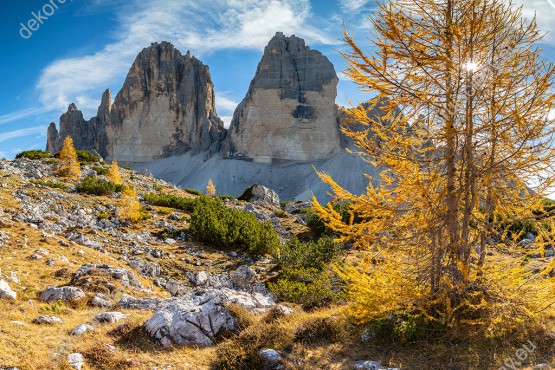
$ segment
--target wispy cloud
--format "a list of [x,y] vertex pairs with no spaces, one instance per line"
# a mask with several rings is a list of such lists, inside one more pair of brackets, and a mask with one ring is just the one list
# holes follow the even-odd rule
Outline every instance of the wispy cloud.
[[16,121],[32,117],[45,113],[55,110],[55,107],[43,107],[39,108],[30,108],[17,111],[7,114],[0,116],[0,125],[5,124]]
[[10,140],[28,136],[35,135],[42,137],[46,135],[46,131],[48,126],[43,125],[41,126],[37,126],[28,128],[5,132],[0,132],[0,142],[2,142]]
[[523,6],[523,15],[529,19],[536,17],[539,26],[542,31],[547,33],[544,42],[555,45],[555,0],[516,0],[515,2],[517,6]]
[[[134,58],[142,48],[155,41],[167,40],[172,42],[183,52],[190,50],[194,55],[201,56],[221,49],[262,49],[277,30],[289,34],[297,34],[310,42],[324,44],[333,44],[337,42],[334,38],[330,37],[316,24],[312,24],[310,0],[214,0],[210,2],[201,2],[194,0],[134,0],[117,3],[119,27],[112,43],[107,45],[95,54],[57,60],[43,70],[38,85],[41,102],[46,105],[55,105],[61,109],[73,101],[87,114],[94,113],[99,102],[101,92],[109,86],[116,88],[115,84],[122,81]],[[218,107],[224,110],[228,101],[217,101]],[[106,6],[106,0],[96,0],[95,5]]]
[[230,124],[235,110],[239,103],[233,99],[229,97],[226,93],[221,93],[217,94],[216,93],[217,111],[219,116],[224,123],[224,127],[228,128]]
[[342,7],[348,10],[353,11],[357,11],[359,10],[371,1],[369,0],[341,0],[341,3]]

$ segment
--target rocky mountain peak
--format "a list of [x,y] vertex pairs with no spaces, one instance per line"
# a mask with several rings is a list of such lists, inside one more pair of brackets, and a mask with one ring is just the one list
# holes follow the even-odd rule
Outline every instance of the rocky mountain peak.
[[152,43],[139,53],[130,69],[122,88],[112,103],[111,94],[109,89],[103,93],[97,116],[86,122],[82,114],[73,103],[60,119],[60,133],[55,132],[55,127],[49,130],[47,149],[51,151],[59,150],[57,143],[68,135],[73,137],[76,147],[80,149],[94,149],[107,158],[129,163],[146,162],[191,151],[212,153],[218,151],[221,137],[224,133],[223,123],[217,116],[215,105],[214,89],[208,67],[189,53],[182,55],[170,42]]
[[318,51],[312,49],[306,45],[304,40],[294,35],[287,37],[279,31],[270,41],[266,47],[254,81],[255,87],[270,89],[283,89],[280,97],[296,99],[303,104],[304,94],[308,91],[322,92],[323,86],[338,78],[331,62]]
[[316,160],[330,157],[341,149],[337,111],[335,104],[338,79],[332,64],[325,56],[305,45],[305,41],[295,36],[286,37],[283,33],[278,32],[270,41],[265,50],[246,96],[235,112],[226,144],[226,156],[249,158],[262,162],[276,160]]

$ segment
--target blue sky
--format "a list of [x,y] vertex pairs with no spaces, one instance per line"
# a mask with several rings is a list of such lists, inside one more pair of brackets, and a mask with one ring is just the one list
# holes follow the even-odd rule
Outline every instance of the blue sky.
[[[368,97],[340,75],[345,63],[336,50],[346,50],[340,40],[344,22],[350,32],[355,32],[358,40],[364,45],[369,29],[367,18],[375,1],[361,0],[79,0],[22,0],[3,4],[0,26],[0,33],[4,51],[0,63],[2,82],[0,90],[0,157],[13,158],[18,152],[28,149],[44,149],[46,142],[46,129],[49,123],[58,121],[71,102],[75,102],[87,119],[95,115],[103,91],[110,87],[113,97],[118,92],[135,57],[142,49],[155,41],[170,41],[184,53],[188,50],[209,66],[215,86],[218,115],[228,122],[237,104],[242,100],[253,77],[264,47],[277,30],[304,38],[309,46],[322,52],[333,62],[340,78],[337,103],[342,105],[364,100]],[[524,4],[525,15],[530,16],[537,12],[540,28],[549,33],[543,45],[547,59],[555,60],[555,0],[516,0]],[[41,23],[32,24],[35,30],[21,31],[21,23],[27,24],[46,4],[53,4],[42,13]]]

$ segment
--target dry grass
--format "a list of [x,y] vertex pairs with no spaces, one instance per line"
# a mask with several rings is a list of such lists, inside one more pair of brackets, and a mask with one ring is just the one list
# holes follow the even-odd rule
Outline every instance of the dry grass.
[[[151,312],[125,311],[132,315],[118,324],[95,325],[95,330],[80,337],[72,337],[68,333],[81,323],[90,322],[101,309],[86,306],[87,299],[78,304],[47,304],[36,299],[47,286],[67,285],[76,271],[84,263],[100,263],[130,269],[118,252],[131,246],[129,241],[118,241],[107,233],[90,230],[77,230],[102,241],[111,253],[106,254],[75,244],[61,237],[51,237],[23,223],[9,221],[0,223],[0,229],[11,236],[10,242],[0,249],[0,275],[5,276],[14,272],[20,280],[19,284],[9,283],[19,296],[16,302],[0,300],[0,366],[17,366],[21,369],[69,369],[64,356],[72,352],[81,352],[85,357],[86,369],[208,369],[253,370],[260,367],[259,349],[273,348],[283,353],[288,369],[308,370],[333,369],[352,369],[355,360],[374,360],[403,369],[466,370],[498,369],[524,343],[530,340],[537,346],[530,363],[552,363],[555,358],[555,335],[545,331],[544,327],[553,327],[555,320],[532,329],[527,334],[495,341],[474,336],[470,333],[451,333],[403,345],[379,340],[359,341],[364,328],[352,324],[340,306],[306,313],[298,307],[293,315],[284,317],[272,312],[256,316],[237,306],[229,308],[239,320],[241,332],[226,334],[217,346],[209,348],[193,346],[162,348],[151,340],[142,328],[143,322],[150,316]],[[166,277],[184,279],[184,272],[210,271],[216,273],[238,267],[242,260],[227,255],[218,249],[188,238],[185,249],[159,242],[152,243],[151,248],[161,248],[165,254],[174,254],[174,258],[154,259],[144,253],[138,257],[161,264]],[[160,231],[159,221],[169,221],[171,212],[179,214],[181,221],[172,221],[184,231],[188,229],[188,213],[154,206],[150,218],[138,226],[130,225],[119,230],[138,234],[143,231],[154,234]],[[0,187],[0,206],[5,210],[18,210],[19,204],[11,195],[23,186],[20,177],[0,173],[0,182],[7,187]],[[64,193],[69,198],[61,205],[68,208],[76,204],[89,209],[101,203],[105,205],[121,201],[108,198]],[[103,284],[107,277],[94,275],[92,280],[84,284],[90,298],[94,291],[104,291]],[[32,320],[41,315],[55,315],[64,320],[60,325],[33,325]],[[296,224],[292,218],[281,218],[282,225],[295,233],[306,232],[306,227]],[[169,296],[137,273],[142,285],[161,297]],[[122,174],[123,180],[132,183],[140,190],[141,182],[134,179],[132,171],[124,170]],[[48,250],[49,254],[39,261],[27,258],[38,249]],[[185,197],[195,197],[184,191],[172,189],[162,191]],[[43,189],[33,186],[26,189],[38,199]],[[118,291],[140,296],[146,295],[118,286]],[[352,252],[347,259],[361,258],[360,252]],[[200,256],[189,253],[188,248],[203,252]],[[54,266],[45,265],[49,257],[56,261]],[[62,262],[57,255],[66,256],[70,262]],[[18,326],[14,321],[22,322],[26,326]],[[532,369],[527,363],[521,369]],[[256,266],[267,269],[272,266]]]

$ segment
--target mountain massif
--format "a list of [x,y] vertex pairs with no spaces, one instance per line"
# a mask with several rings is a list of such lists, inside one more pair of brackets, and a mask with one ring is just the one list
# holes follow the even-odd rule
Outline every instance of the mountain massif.
[[60,118],[59,131],[53,122],[48,129],[47,150],[53,153],[59,151],[64,137],[71,136],[77,149],[96,151],[108,160],[116,160],[138,169],[148,169],[156,176],[185,187],[204,188],[211,177],[219,193],[238,195],[248,186],[256,182],[275,189],[285,199],[309,199],[313,194],[322,199],[327,197],[327,188],[316,175],[314,168],[325,171],[335,176],[343,186],[354,192],[362,192],[368,182],[360,172],[376,175],[374,169],[361,159],[345,150],[351,143],[341,132],[342,114],[335,102],[338,78],[331,62],[319,52],[308,47],[303,40],[294,36],[287,37],[278,31],[267,46],[246,95],[235,111],[230,127],[226,129],[216,112],[214,88],[208,67],[189,53],[182,55],[172,44],[165,42],[152,44],[138,55],[129,72],[122,88],[112,103],[109,89],[104,93],[96,116],[87,121],[73,103]]

